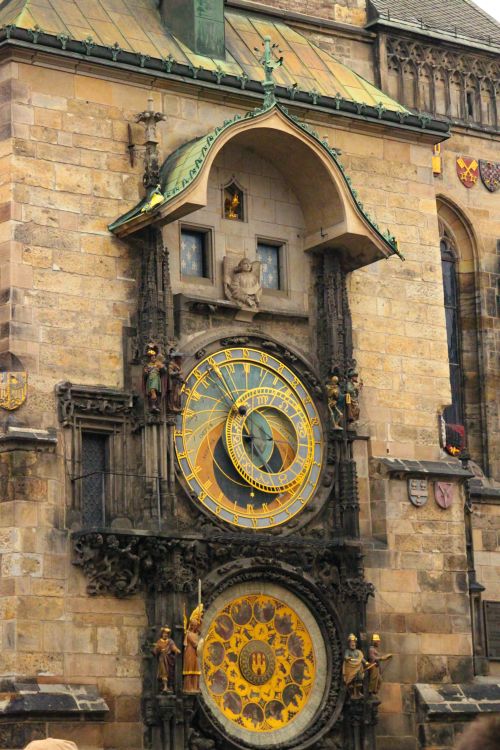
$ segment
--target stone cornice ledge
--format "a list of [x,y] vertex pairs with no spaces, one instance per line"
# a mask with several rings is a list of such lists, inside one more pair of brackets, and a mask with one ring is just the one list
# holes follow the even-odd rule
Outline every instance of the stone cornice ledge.
[[462,468],[461,463],[457,460],[445,460],[439,461],[403,459],[386,457],[379,457],[373,456],[372,461],[373,465],[379,473],[386,474],[395,478],[415,477],[430,478],[448,478],[462,481],[473,477],[472,473]]
[[54,452],[57,444],[57,436],[55,428],[50,428],[46,430],[15,426],[9,426],[6,433],[0,435],[0,453],[17,450],[32,451],[41,451]]
[[109,707],[95,685],[67,684],[56,683],[52,684],[46,684],[35,680],[25,681],[16,678],[12,679],[5,678],[0,683],[1,692],[0,697],[0,717],[29,716],[40,716],[45,719],[68,715],[88,720],[92,718],[100,719],[109,711]]
[[483,682],[477,681],[466,683],[440,685],[415,683],[416,700],[418,713],[425,721],[469,721],[479,714],[497,713],[500,702],[500,685],[497,681]]

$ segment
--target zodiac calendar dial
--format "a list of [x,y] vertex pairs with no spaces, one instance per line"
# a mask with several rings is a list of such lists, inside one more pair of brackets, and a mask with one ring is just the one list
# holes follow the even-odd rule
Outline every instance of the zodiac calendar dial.
[[233,599],[220,610],[210,624],[205,640],[202,661],[202,673],[206,690],[212,704],[231,722],[242,729],[252,732],[272,732],[284,727],[298,717],[308,702],[315,681],[316,658],[311,635],[301,618],[292,607],[272,595],[255,593]]
[[322,434],[319,416],[311,396],[297,375],[275,356],[257,349],[241,347],[221,350],[201,360],[188,376],[184,388],[184,405],[175,430],[175,443],[178,463],[192,493],[204,507],[226,522],[245,528],[263,529],[282,524],[302,510],[312,497],[318,485],[322,462]]

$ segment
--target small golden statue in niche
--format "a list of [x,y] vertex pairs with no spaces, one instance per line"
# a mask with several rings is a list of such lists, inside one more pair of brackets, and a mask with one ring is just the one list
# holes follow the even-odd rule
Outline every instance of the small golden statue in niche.
[[243,192],[234,181],[224,188],[224,219],[243,221],[244,217],[243,210],[244,205],[243,200]]

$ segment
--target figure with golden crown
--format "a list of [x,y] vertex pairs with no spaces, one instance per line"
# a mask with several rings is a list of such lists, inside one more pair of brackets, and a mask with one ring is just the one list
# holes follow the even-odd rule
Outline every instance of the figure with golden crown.
[[201,673],[199,659],[203,646],[203,640],[201,636],[201,628],[204,610],[201,600],[201,580],[198,583],[198,605],[193,611],[185,628],[183,667],[183,691],[186,693],[200,693],[200,677]]
[[383,655],[379,651],[381,640],[380,636],[376,633],[372,637],[372,641],[369,649],[368,656],[369,668],[370,672],[368,688],[370,694],[376,694],[379,692],[382,681],[380,662],[388,660],[392,658],[392,654],[387,654]]
[[357,648],[357,639],[355,635],[351,633],[348,637],[348,646],[345,652],[342,672],[344,681],[351,698],[358,699],[362,697],[363,687],[363,680],[365,668],[367,664],[362,651]]

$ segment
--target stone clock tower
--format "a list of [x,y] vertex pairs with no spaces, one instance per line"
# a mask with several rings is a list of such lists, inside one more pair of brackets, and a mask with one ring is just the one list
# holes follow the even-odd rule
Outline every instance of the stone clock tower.
[[[131,387],[144,391],[133,430],[147,478],[151,477],[149,498],[136,511],[148,533],[77,534],[77,559],[97,587],[105,586],[121,597],[143,586],[147,592],[149,628],[143,644],[144,674],[143,708],[149,744],[156,750],[273,747],[341,747],[356,750],[373,747],[378,702],[362,684],[346,686],[342,666],[349,632],[365,640],[365,605],[374,588],[364,578],[360,543],[356,459],[359,382],[352,350],[352,335],[346,281],[350,270],[397,252],[391,236],[384,236],[363,212],[336,153],[309,127],[292,117],[274,100],[271,51],[267,41],[264,59],[267,86],[264,107],[237,117],[170,155],[159,173],[152,111],[139,115],[149,128],[145,181],[149,192],[143,202],[109,227],[138,250],[143,267],[136,329],[130,329],[127,372]],[[245,189],[250,161],[275,158],[293,142],[300,164],[282,168],[287,175],[281,188],[299,197],[285,243],[257,243],[257,258],[235,252],[219,258],[218,246],[235,244],[235,234],[260,234],[257,200]],[[204,278],[196,279],[196,238],[214,215],[221,229],[202,261],[213,276],[222,272],[224,298],[205,293]],[[278,259],[277,273],[296,279],[286,295],[270,294],[272,263],[261,247],[284,253],[286,244],[290,257]],[[189,283],[176,293],[172,279],[179,257],[168,245],[179,240],[178,216],[189,216],[190,224],[180,224],[181,277]],[[220,164],[242,161],[248,166],[232,172],[231,181],[215,187]],[[313,200],[307,182],[320,176],[326,203]],[[162,641],[157,640],[164,625],[172,630]],[[338,232],[340,211],[344,227]]]

